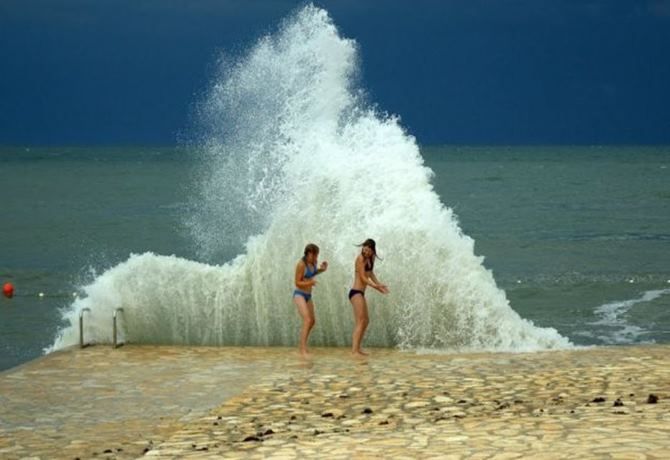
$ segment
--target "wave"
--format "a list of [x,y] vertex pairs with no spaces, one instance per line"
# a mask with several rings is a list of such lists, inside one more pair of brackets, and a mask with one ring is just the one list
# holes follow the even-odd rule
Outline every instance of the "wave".
[[647,290],[638,298],[612,302],[601,305],[594,309],[594,313],[599,319],[587,324],[599,327],[600,332],[589,332],[589,335],[594,336],[606,344],[626,344],[639,342],[640,338],[649,333],[648,329],[628,323],[626,316],[634,307],[641,303],[650,302],[665,295],[670,294],[670,289]]
[[[126,340],[137,343],[232,345],[291,345],[297,343],[299,319],[291,299],[293,270],[306,242],[317,243],[330,267],[314,290],[317,324],[309,342],[314,345],[342,346],[350,343],[352,315],[346,294],[350,286],[357,244],[370,236],[377,240],[383,262],[376,264],[377,276],[391,287],[389,296],[369,294],[371,322],[365,345],[416,349],[520,351],[569,347],[571,343],[551,328],[541,328],[518,316],[474,249],[475,241],[463,234],[451,209],[442,204],[431,184],[432,171],[424,165],[415,139],[402,128],[397,117],[385,115],[366,102],[364,92],[357,87],[358,55],[355,41],[341,37],[325,10],[308,5],[283,22],[276,33],[261,38],[245,56],[224,62],[199,110],[207,136],[202,142],[202,159],[188,220],[203,263],[149,253],[132,256],[82,288],[85,297],[74,301],[64,314],[67,326],[60,331],[52,349],[77,343],[78,313],[86,306],[92,310],[85,334],[97,343],[111,343],[111,319],[115,308],[124,307],[122,327]],[[231,253],[241,254],[225,264],[211,264]]]

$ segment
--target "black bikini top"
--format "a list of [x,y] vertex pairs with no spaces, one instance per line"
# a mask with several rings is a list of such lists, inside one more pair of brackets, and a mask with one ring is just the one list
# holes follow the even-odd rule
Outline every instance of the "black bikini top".
[[373,262],[370,260],[366,260],[365,263],[365,272],[369,272],[373,271],[374,266],[374,262]]

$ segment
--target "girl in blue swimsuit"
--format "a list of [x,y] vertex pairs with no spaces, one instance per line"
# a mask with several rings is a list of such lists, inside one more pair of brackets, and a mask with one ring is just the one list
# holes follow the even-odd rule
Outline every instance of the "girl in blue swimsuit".
[[307,244],[304,250],[304,256],[298,261],[295,271],[295,284],[296,288],[293,293],[293,300],[303,321],[302,328],[300,334],[299,350],[301,355],[305,357],[309,356],[307,349],[307,343],[309,335],[315,323],[314,305],[312,299],[312,289],[316,284],[316,275],[325,272],[329,264],[325,260],[317,269],[317,261],[319,252],[319,248],[314,244]]
[[369,323],[369,318],[367,304],[365,297],[365,291],[368,285],[383,294],[389,293],[388,287],[380,282],[373,273],[375,259],[377,258],[376,249],[376,242],[372,239],[368,239],[360,245],[362,249],[355,261],[355,271],[353,287],[349,292],[349,299],[352,304],[355,322],[355,326],[352,336],[352,354],[355,356],[362,356],[366,355],[361,348],[362,339]]

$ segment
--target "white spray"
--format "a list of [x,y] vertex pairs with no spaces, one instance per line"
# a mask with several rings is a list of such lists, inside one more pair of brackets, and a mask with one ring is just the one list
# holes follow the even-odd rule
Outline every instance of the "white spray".
[[311,345],[349,345],[353,321],[347,296],[359,243],[373,237],[383,260],[376,263],[375,272],[391,289],[390,295],[367,294],[372,319],[365,345],[452,350],[531,350],[571,346],[553,329],[536,327],[511,309],[505,295],[474,251],[474,241],[462,233],[451,210],[441,203],[430,182],[432,173],[424,164],[414,139],[402,130],[397,119],[381,115],[365,105],[354,85],[357,68],[356,44],[340,37],[326,11],[309,5],[285,22],[276,34],[262,38],[247,56],[225,67],[201,109],[208,131],[197,209],[189,219],[204,258],[210,259],[244,241],[244,254],[220,267],[148,253],[134,256],[103,274],[83,289],[87,297],[75,301],[66,314],[68,325],[57,337],[54,348],[77,343],[78,314],[85,306],[93,309],[86,334],[96,342],[111,342],[111,319],[115,308],[124,307],[123,329],[126,340],[137,343],[233,345],[291,345],[297,343],[300,322],[291,299],[294,268],[306,243],[315,243],[321,247],[320,258],[331,263],[328,272],[319,276],[314,292],[317,323],[310,340]]

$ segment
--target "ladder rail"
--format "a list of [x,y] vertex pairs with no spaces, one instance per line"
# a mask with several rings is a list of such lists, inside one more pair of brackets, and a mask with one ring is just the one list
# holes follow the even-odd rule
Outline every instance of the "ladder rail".
[[84,320],[83,322],[84,314],[85,312],[89,312],[90,315],[91,313],[91,309],[87,307],[85,307],[80,311],[79,318],[80,346],[80,348],[84,348],[90,344],[85,344],[84,339]]
[[118,308],[114,311],[113,318],[113,348],[117,348],[125,344],[125,342],[119,343],[117,341],[117,330],[118,332],[117,323],[117,316],[118,312],[124,312],[124,308]]

